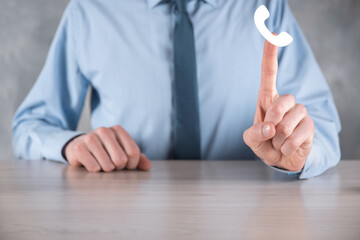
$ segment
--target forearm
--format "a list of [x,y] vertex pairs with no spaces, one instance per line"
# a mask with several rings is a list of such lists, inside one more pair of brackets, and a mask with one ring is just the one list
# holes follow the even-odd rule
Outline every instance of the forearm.
[[77,44],[78,25],[76,3],[72,0],[68,6],[61,21],[52,43],[43,69],[38,79],[30,92],[15,114],[13,125],[13,146],[15,154],[18,158],[31,159],[50,159],[60,161],[65,161],[61,153],[62,147],[72,138],[80,134],[76,129],[83,106],[89,83],[87,79],[82,73],[80,66],[79,59],[80,59]]
[[54,160],[62,162],[66,162],[61,153],[62,147],[71,139],[76,136],[81,134],[80,132],[68,130],[62,128],[58,126],[54,126],[43,120],[35,119],[22,119],[20,122],[19,119],[15,119],[13,129],[13,144],[14,152],[16,157],[29,160],[48,159]]

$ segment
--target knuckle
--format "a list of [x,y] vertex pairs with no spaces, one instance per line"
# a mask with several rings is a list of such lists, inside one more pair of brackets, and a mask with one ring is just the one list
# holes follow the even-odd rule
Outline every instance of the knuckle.
[[300,113],[306,115],[307,115],[307,111],[306,107],[302,104],[297,104],[297,108],[298,108]]
[[292,139],[288,139],[287,146],[291,151],[294,151],[298,148],[299,144],[298,140],[291,138]]
[[283,124],[279,124],[278,128],[277,126],[278,130],[277,131],[283,136],[287,137],[288,136],[292,133],[292,129],[288,126]]
[[133,159],[134,158],[138,158],[140,155],[140,150],[138,146],[135,146],[131,148],[128,152],[128,154],[129,158]]
[[115,131],[123,131],[123,129],[120,125],[116,125],[112,127]]
[[104,127],[101,127],[97,129],[96,128],[95,132],[100,135],[107,135],[109,133],[109,129],[108,129]]
[[127,162],[127,158],[126,155],[120,152],[118,152],[112,159],[113,163],[114,163],[116,168],[123,167],[125,166]]
[[73,150],[77,152],[84,150],[83,149],[83,142],[78,142],[73,145]]
[[310,124],[313,129],[315,129],[315,125],[312,119],[308,116],[307,115],[306,120],[308,123],[309,124]]
[[87,148],[85,143],[83,142],[80,142],[76,143],[73,149],[74,152],[73,152],[76,156],[81,157],[88,151],[88,148]]
[[295,102],[295,99],[293,95],[289,94],[284,94],[286,95],[283,95],[286,100],[293,103]]
[[271,106],[270,110],[271,114],[275,115],[276,116],[281,115],[283,111],[283,109],[282,105],[278,104],[275,104]]
[[116,168],[124,168],[127,162],[127,160],[120,158],[116,158],[115,160],[114,158],[114,163]]
[[89,145],[93,145],[96,144],[96,140],[97,140],[95,135],[91,133],[89,134],[87,134],[84,139],[85,143]]

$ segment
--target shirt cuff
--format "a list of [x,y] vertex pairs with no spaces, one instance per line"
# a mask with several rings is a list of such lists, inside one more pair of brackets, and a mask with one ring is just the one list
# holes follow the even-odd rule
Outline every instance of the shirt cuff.
[[64,163],[68,163],[66,159],[63,157],[62,152],[63,147],[72,139],[80,135],[84,134],[83,132],[71,131],[65,130],[63,131],[55,132],[48,136],[44,142],[42,151],[42,155],[45,159],[52,160]]
[[273,169],[279,172],[286,173],[284,174],[291,175],[299,175],[301,174],[303,170],[300,170],[295,172],[284,169],[278,167],[272,166],[268,164],[262,159],[260,160],[262,160],[264,164]]

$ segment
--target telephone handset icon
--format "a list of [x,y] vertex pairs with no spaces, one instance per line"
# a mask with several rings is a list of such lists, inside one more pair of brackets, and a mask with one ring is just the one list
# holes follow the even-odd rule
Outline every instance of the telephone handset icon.
[[269,18],[270,14],[267,8],[263,5],[262,5],[255,11],[254,18],[255,24],[258,30],[264,38],[272,44],[277,46],[280,47],[284,47],[290,44],[293,40],[292,36],[286,32],[282,32],[277,36],[273,35],[268,29],[265,25],[265,20]]

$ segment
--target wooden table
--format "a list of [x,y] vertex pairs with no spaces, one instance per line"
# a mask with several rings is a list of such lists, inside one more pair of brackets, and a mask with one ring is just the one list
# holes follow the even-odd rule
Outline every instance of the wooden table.
[[277,173],[267,167],[261,161],[153,161],[153,167],[150,172],[128,171],[109,173],[89,173],[82,169],[75,169],[62,164],[49,161],[18,161],[0,162],[0,239],[38,240],[47,239],[101,239],[274,239],[338,239],[360,239],[360,161],[344,160],[335,168],[330,170],[321,176],[310,180],[297,180],[296,177]]

